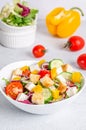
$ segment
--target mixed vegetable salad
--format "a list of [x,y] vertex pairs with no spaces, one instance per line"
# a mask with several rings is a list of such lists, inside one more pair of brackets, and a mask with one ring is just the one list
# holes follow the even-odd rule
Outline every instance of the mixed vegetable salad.
[[37,104],[35,105],[43,104],[47,104],[63,100],[69,98],[79,92],[82,87],[83,83],[83,77],[81,73],[74,70],[72,66],[68,64],[64,64],[62,60],[60,59],[52,59],[51,61],[47,61],[43,59],[38,62],[28,66],[27,65],[23,66],[20,68],[16,68],[13,71],[9,81],[8,80],[4,78],[4,79],[6,82],[5,91],[6,95],[19,102],[25,103],[28,104]]
[[25,26],[32,25],[35,23],[37,12],[38,14],[38,10],[36,9],[32,9],[29,7],[27,2],[26,1],[22,1],[22,2],[19,0],[14,0],[14,4],[6,4],[2,9],[0,13],[0,19],[7,24],[13,26]]

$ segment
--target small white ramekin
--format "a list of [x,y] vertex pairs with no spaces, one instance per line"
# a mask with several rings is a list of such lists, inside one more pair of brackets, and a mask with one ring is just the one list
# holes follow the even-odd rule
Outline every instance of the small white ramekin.
[[16,30],[12,32],[12,30],[8,32],[9,31],[5,31],[0,29],[0,42],[3,46],[11,48],[19,48],[28,47],[32,44],[33,44],[35,40],[36,28],[37,25],[35,23],[35,25],[24,27],[19,28],[13,27],[14,30],[16,28]]

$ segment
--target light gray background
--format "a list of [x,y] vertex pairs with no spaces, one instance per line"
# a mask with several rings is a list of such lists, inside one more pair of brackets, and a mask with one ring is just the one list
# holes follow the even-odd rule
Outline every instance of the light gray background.
[[[80,7],[85,13],[86,11],[86,1],[84,0],[27,0],[31,7],[34,7],[39,9],[39,19],[44,19],[47,13],[54,8],[57,7],[63,6],[64,7],[67,9],[68,9],[75,6],[78,7]],[[0,0],[0,3],[1,7],[4,3],[8,2],[12,2],[12,0]],[[85,17],[86,19],[86,14]]]
[[[18,109],[12,105],[5,99],[1,93],[0,94],[0,130],[86,130],[86,87],[84,90],[77,99],[73,102],[67,107],[64,108],[64,105],[60,112],[57,108],[57,113],[55,113],[51,115],[42,115],[44,116],[38,115],[33,115],[22,111]],[[61,39],[53,37],[49,34],[46,28],[45,24],[45,20],[44,20],[46,13],[47,12],[52,8],[57,5],[63,5],[68,8],[76,5],[80,5],[85,11],[86,1],[84,0],[30,0],[30,4],[33,6],[38,7],[40,10],[39,19],[43,19],[42,20],[38,20],[38,25],[37,29],[36,38],[34,45],[31,46],[26,48],[20,49],[14,49],[3,47],[4,46],[0,45],[0,69],[4,66],[12,62],[13,62],[21,60],[34,60],[34,58],[31,52],[33,46],[39,43],[43,44],[47,49],[48,52],[47,52],[43,58],[46,59],[59,58],[63,59],[64,62],[67,63],[71,64],[72,66],[80,71],[86,76],[86,71],[79,69],[78,64],[77,66],[76,60],[79,55],[83,53],[86,53],[86,44],[85,47],[83,49],[77,52],[71,52],[67,49],[63,49],[64,43],[67,41],[67,37],[66,39]],[[86,41],[86,21],[82,21],[81,25],[75,33],[74,35],[79,35],[83,37]],[[1,5],[7,1],[9,0],[0,0],[0,3]]]

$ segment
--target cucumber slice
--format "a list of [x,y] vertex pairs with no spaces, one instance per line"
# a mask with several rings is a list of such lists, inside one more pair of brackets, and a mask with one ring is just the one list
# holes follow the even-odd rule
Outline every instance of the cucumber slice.
[[54,59],[50,61],[49,64],[49,69],[56,68],[54,67],[58,68],[62,65],[64,64],[62,60],[60,59]]
[[72,73],[68,72],[62,72],[60,75],[67,80],[71,80]]
[[52,96],[51,90],[47,88],[43,88],[43,90],[44,102],[45,104],[52,100],[53,99]]

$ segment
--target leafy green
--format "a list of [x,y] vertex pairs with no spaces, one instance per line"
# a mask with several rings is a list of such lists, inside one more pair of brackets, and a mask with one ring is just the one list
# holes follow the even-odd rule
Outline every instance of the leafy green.
[[8,79],[3,78],[1,79],[4,80],[7,86],[10,82]]
[[[33,25],[35,21],[36,17],[36,15],[38,12],[38,10],[36,9],[31,9],[28,7],[28,3],[25,1],[20,2],[18,3],[22,6],[18,6],[17,2],[18,4],[17,0],[14,0],[14,4],[15,3],[13,8],[12,9],[12,10],[9,15],[8,13],[5,18],[3,14],[4,14],[4,12],[0,12],[2,13],[1,16],[3,16],[2,19],[2,21],[9,25],[14,26],[26,26]],[[24,10],[25,9],[28,8],[30,12],[28,14],[26,10],[27,15],[25,16],[22,15],[22,13]],[[12,6],[9,6],[9,11],[11,7]],[[6,6],[3,8],[6,9]]]
[[26,1],[22,1],[22,5],[23,5],[27,7],[28,7],[28,2]]
[[75,84],[78,88],[78,92],[81,88],[81,83],[76,82]]
[[30,14],[28,16],[24,17],[20,17],[16,15],[15,16],[12,12],[7,18],[3,18],[2,20],[9,25],[14,26],[25,26],[32,25],[33,24],[36,17],[36,15],[38,12],[39,11],[35,9],[31,9]]
[[19,14],[20,13],[24,10],[17,5],[15,5],[14,11]]

